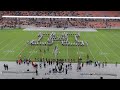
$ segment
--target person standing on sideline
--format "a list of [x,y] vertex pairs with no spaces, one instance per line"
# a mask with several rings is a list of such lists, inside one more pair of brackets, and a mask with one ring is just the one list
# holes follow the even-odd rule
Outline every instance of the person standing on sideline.
[[44,68],[46,68],[46,63],[44,61]]
[[66,75],[67,73],[67,68],[65,69],[66,71]]
[[38,70],[36,68],[36,77],[38,74]]
[[107,62],[105,62],[105,66],[107,66]]
[[6,65],[4,63],[4,68],[6,71]]
[[82,68],[84,65],[84,63],[82,63]]
[[104,61],[102,64],[102,68],[104,68]]
[[8,70],[8,65],[6,65],[6,69]]
[[117,61],[115,65],[117,68]]
[[100,69],[100,61],[98,64],[98,65]]

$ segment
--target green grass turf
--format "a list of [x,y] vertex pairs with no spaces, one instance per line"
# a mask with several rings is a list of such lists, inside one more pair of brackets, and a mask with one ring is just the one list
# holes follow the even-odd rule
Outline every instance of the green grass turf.
[[[57,58],[66,59],[74,59],[73,62],[76,62],[78,59],[78,57],[82,57],[83,61],[86,61],[87,54],[89,55],[90,59],[94,61],[98,61],[98,60],[102,62],[106,61],[109,63],[113,63],[117,62],[120,63],[120,30],[98,30],[98,32],[80,32],[80,39],[78,40],[88,41],[89,44],[88,47],[84,46],[85,47],[77,46],[62,46],[60,42],[59,41],[53,42],[55,43],[51,46],[49,46],[49,51],[47,51],[48,46],[31,46],[26,43],[29,40],[36,40],[38,39],[37,34],[38,36],[39,31],[24,31],[21,29],[17,29],[13,30],[0,30],[0,61],[14,61],[18,59],[20,54],[21,54],[22,58],[26,57],[27,58],[31,58],[33,61],[35,57],[36,58],[47,58],[54,59],[55,57],[53,53],[53,48],[54,50],[55,45],[58,45],[59,53],[57,56]],[[72,43],[75,41],[74,36],[68,36],[68,40]],[[50,35],[47,35],[43,37],[41,41],[44,42],[46,42],[49,36]],[[61,34],[61,32],[56,32],[58,38]],[[67,32],[69,33],[73,33],[75,34],[77,32]],[[40,32],[45,33],[47,32],[42,31]],[[39,49],[43,50],[42,51],[41,53]],[[46,33],[50,33],[50,31],[49,31]],[[46,50],[45,54],[44,51],[44,50]]]

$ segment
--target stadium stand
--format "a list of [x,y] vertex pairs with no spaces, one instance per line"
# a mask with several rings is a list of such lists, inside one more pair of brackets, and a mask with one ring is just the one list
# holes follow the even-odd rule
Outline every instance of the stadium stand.
[[68,27],[86,28],[101,28],[120,27],[120,25],[119,20],[99,20],[83,19],[18,19],[2,18],[3,15],[9,15],[26,16],[79,16],[84,17],[82,16],[87,17],[119,17],[120,15],[120,11],[0,11],[0,26],[5,27],[14,28],[18,25],[30,25],[40,27],[55,27],[59,28],[67,26]]

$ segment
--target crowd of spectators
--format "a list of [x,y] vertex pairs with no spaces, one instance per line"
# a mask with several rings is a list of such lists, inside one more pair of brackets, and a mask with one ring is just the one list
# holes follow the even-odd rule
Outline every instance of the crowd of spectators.
[[83,17],[88,16],[92,16],[90,17],[94,16],[93,17],[99,16],[97,17],[119,17],[120,15],[120,11],[0,11],[0,15],[10,15],[25,16],[85,16]]
[[120,15],[120,11],[0,11],[0,25],[3,27],[10,27],[15,28],[16,25],[30,25],[40,27],[55,27],[59,28],[64,27],[70,27],[87,28],[98,28],[115,27],[120,27],[120,25],[119,20],[102,20],[94,19],[96,20],[90,19],[21,19],[13,18],[15,19],[7,18],[2,18],[3,15],[8,15],[25,16],[73,16],[90,17],[119,17]]

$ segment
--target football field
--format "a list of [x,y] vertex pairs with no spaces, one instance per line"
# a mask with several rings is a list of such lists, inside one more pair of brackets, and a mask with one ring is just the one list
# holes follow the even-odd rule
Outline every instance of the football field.
[[[38,38],[38,34],[40,31],[23,31],[22,29],[16,29],[12,30],[0,30],[0,61],[14,61],[18,60],[20,55],[23,59],[26,58],[30,58],[31,60],[35,60],[36,57],[37,61],[39,58],[44,58],[53,59],[57,58],[60,59],[64,59],[69,60],[67,59],[72,59],[73,62],[77,62],[79,56],[80,57],[84,60],[82,61],[86,61],[87,57],[87,53],[88,54],[90,59],[94,61],[99,61],[103,62],[106,61],[109,63],[113,63],[117,62],[120,63],[120,30],[96,30],[99,32],[80,32],[80,36],[79,40],[87,41],[88,42],[88,46],[62,46],[60,41],[54,41],[53,45],[51,46],[42,46],[38,45],[34,46],[29,45],[25,42],[32,40],[37,40]],[[68,40],[72,43],[74,43],[75,39],[73,35],[69,35],[68,38]],[[55,46],[58,46],[58,54],[55,58],[55,56],[53,52]],[[41,41],[46,43],[49,36],[49,35],[44,35]],[[50,31],[42,31],[40,32],[49,34],[52,32]],[[67,31],[67,33],[77,34],[77,31],[73,32],[71,31]],[[56,32],[57,37],[59,37],[60,36],[62,32]],[[41,48],[41,53],[40,51]],[[48,49],[49,47],[49,51]]]

